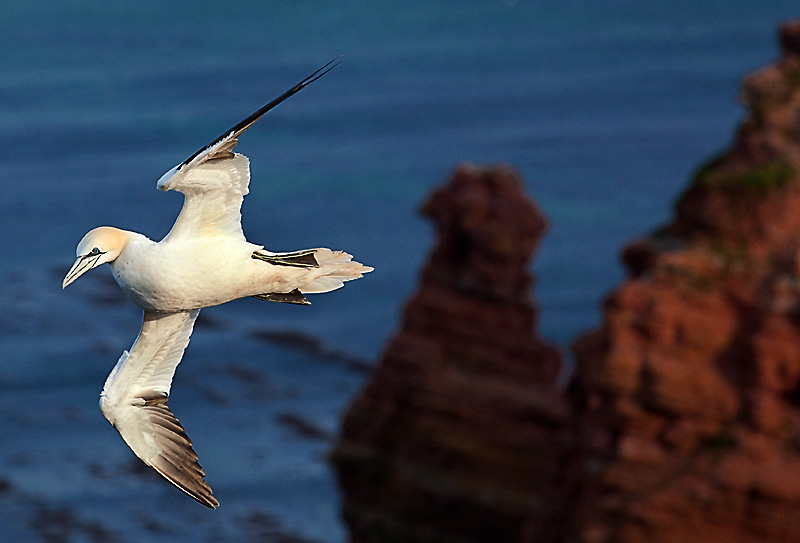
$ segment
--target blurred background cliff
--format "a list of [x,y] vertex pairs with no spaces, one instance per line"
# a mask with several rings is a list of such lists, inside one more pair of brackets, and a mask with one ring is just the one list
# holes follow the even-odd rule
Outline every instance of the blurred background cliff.
[[[716,532],[745,541],[789,541],[797,533],[795,476],[797,389],[795,325],[797,116],[796,38],[774,39],[779,22],[798,16],[795,2],[674,2],[656,8],[635,2],[520,2],[410,3],[390,8],[367,2],[340,2],[333,8],[305,2],[169,3],[7,2],[0,22],[1,244],[0,287],[0,539],[22,541],[240,540],[333,542],[374,537],[451,541],[496,540],[675,541]],[[345,60],[334,72],[277,110],[240,144],[252,163],[253,179],[243,212],[246,235],[276,251],[320,245],[346,249],[377,269],[370,277],[297,308],[246,300],[203,311],[170,403],[192,437],[222,508],[211,514],[143,470],[100,415],[95,401],[104,378],[139,330],[140,314],[102,271],[62,292],[59,283],[84,232],[106,223],[161,238],[180,208],[180,196],[154,190],[158,177],[209,139],[339,53]],[[394,351],[421,330],[472,354],[466,371],[420,357],[431,350]],[[454,335],[443,328],[447,308],[458,317],[489,315],[484,326],[468,319]],[[514,354],[495,376],[492,347],[482,339],[497,341]],[[513,220],[509,250],[502,219],[509,208],[533,221]],[[416,212],[424,200],[439,234]],[[511,167],[454,169],[462,161]],[[344,496],[327,459],[334,449]],[[451,176],[456,192],[430,192]],[[375,415],[356,425],[359,404]],[[466,260],[453,259],[453,247],[472,251]],[[381,396],[380,382],[405,385]],[[534,304],[529,298],[531,264],[535,269]],[[406,364],[393,374],[390,358]]]

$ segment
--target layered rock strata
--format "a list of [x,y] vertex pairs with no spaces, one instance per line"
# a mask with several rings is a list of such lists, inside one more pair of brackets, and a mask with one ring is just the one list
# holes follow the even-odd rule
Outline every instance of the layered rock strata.
[[602,327],[580,337],[574,344],[577,366],[570,390],[577,418],[574,469],[582,482],[569,540],[586,543],[737,542],[759,543],[800,541],[800,23],[781,28],[782,59],[745,79],[742,96],[749,110],[730,150],[703,166],[677,205],[675,220],[654,234],[629,245],[622,254],[630,277],[606,299]]

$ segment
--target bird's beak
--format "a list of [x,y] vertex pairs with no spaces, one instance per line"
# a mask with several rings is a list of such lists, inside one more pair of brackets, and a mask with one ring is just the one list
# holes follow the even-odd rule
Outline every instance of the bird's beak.
[[84,255],[77,258],[77,259],[65,277],[62,284],[62,289],[64,289],[84,273],[98,265],[98,263],[103,253],[96,255]]

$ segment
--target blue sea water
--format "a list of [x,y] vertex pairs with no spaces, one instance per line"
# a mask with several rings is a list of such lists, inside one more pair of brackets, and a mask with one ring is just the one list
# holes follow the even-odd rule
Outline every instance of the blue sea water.
[[[775,59],[777,23],[800,14],[796,0],[643,3],[634,1],[463,1],[382,3],[346,0],[330,5],[306,1],[175,2],[7,1],[0,22],[0,381],[0,540],[33,541],[137,540],[163,541],[278,540],[291,534],[308,541],[344,541],[335,484],[325,459],[341,413],[366,378],[352,360],[375,361],[395,327],[432,242],[432,228],[416,214],[420,202],[460,161],[512,164],[552,223],[534,264],[541,334],[564,349],[578,332],[598,324],[601,299],[624,276],[617,257],[622,244],[663,224],[695,167],[728,144],[743,112],[736,98],[741,77]],[[191,435],[222,507],[212,514],[166,484],[148,477],[96,409],[97,392],[121,351],[129,347],[139,330],[140,315],[100,269],[63,292],[59,285],[83,233],[103,223],[139,231],[157,240],[167,233],[181,205],[181,196],[154,189],[160,175],[225,129],[338,54],[342,65],[252,127],[236,148],[251,158],[253,181],[243,209],[245,234],[275,251],[327,245],[348,250],[377,271],[339,291],[313,298],[311,308],[243,300],[204,311],[177,377],[170,404]],[[302,348],[259,339],[261,332],[294,332],[313,339]],[[299,419],[316,431],[306,432],[291,422]]]

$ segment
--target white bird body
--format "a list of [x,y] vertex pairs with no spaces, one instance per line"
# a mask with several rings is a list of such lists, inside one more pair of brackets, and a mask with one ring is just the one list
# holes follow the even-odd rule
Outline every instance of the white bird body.
[[265,252],[261,246],[223,236],[199,236],[194,239],[171,240],[167,238],[157,243],[138,233],[120,231],[128,240],[118,257],[110,263],[115,280],[128,297],[144,310],[156,312],[175,312],[214,306],[236,299],[267,293],[288,293],[296,288],[305,294],[326,292],[340,286],[343,282],[330,277],[331,268],[328,264],[332,261],[345,270],[363,270],[361,264],[350,262],[350,255],[321,248],[313,250],[320,267],[271,266],[251,257],[254,252]]
[[142,329],[130,351],[125,351],[106,380],[100,399],[101,411],[139,458],[197,501],[214,509],[218,504],[206,482],[190,439],[167,405],[173,375],[187,345],[200,309],[251,296],[264,300],[308,304],[305,294],[329,292],[373,269],[354,261],[348,253],[321,248],[288,253],[274,253],[247,241],[241,229],[241,205],[250,181],[248,158],[232,152],[239,136],[267,111],[316,80],[336,65],[330,62],[165,174],[156,184],[159,189],[181,191],[185,196],[183,208],[169,234],[157,243],[143,235],[111,227],[99,227],[86,234],[76,249],[78,258],[63,281],[64,288],[88,270],[109,262],[115,279],[126,295],[144,310]]
[[274,292],[273,283],[278,282],[268,275],[280,275],[265,266],[258,266],[261,262],[251,258],[251,254],[261,247],[236,241],[231,244],[227,238],[213,238],[157,243],[141,235],[131,235],[127,244],[118,258],[111,263],[114,278],[126,295],[143,309],[156,312],[175,312],[213,306],[235,299],[265,292]]

